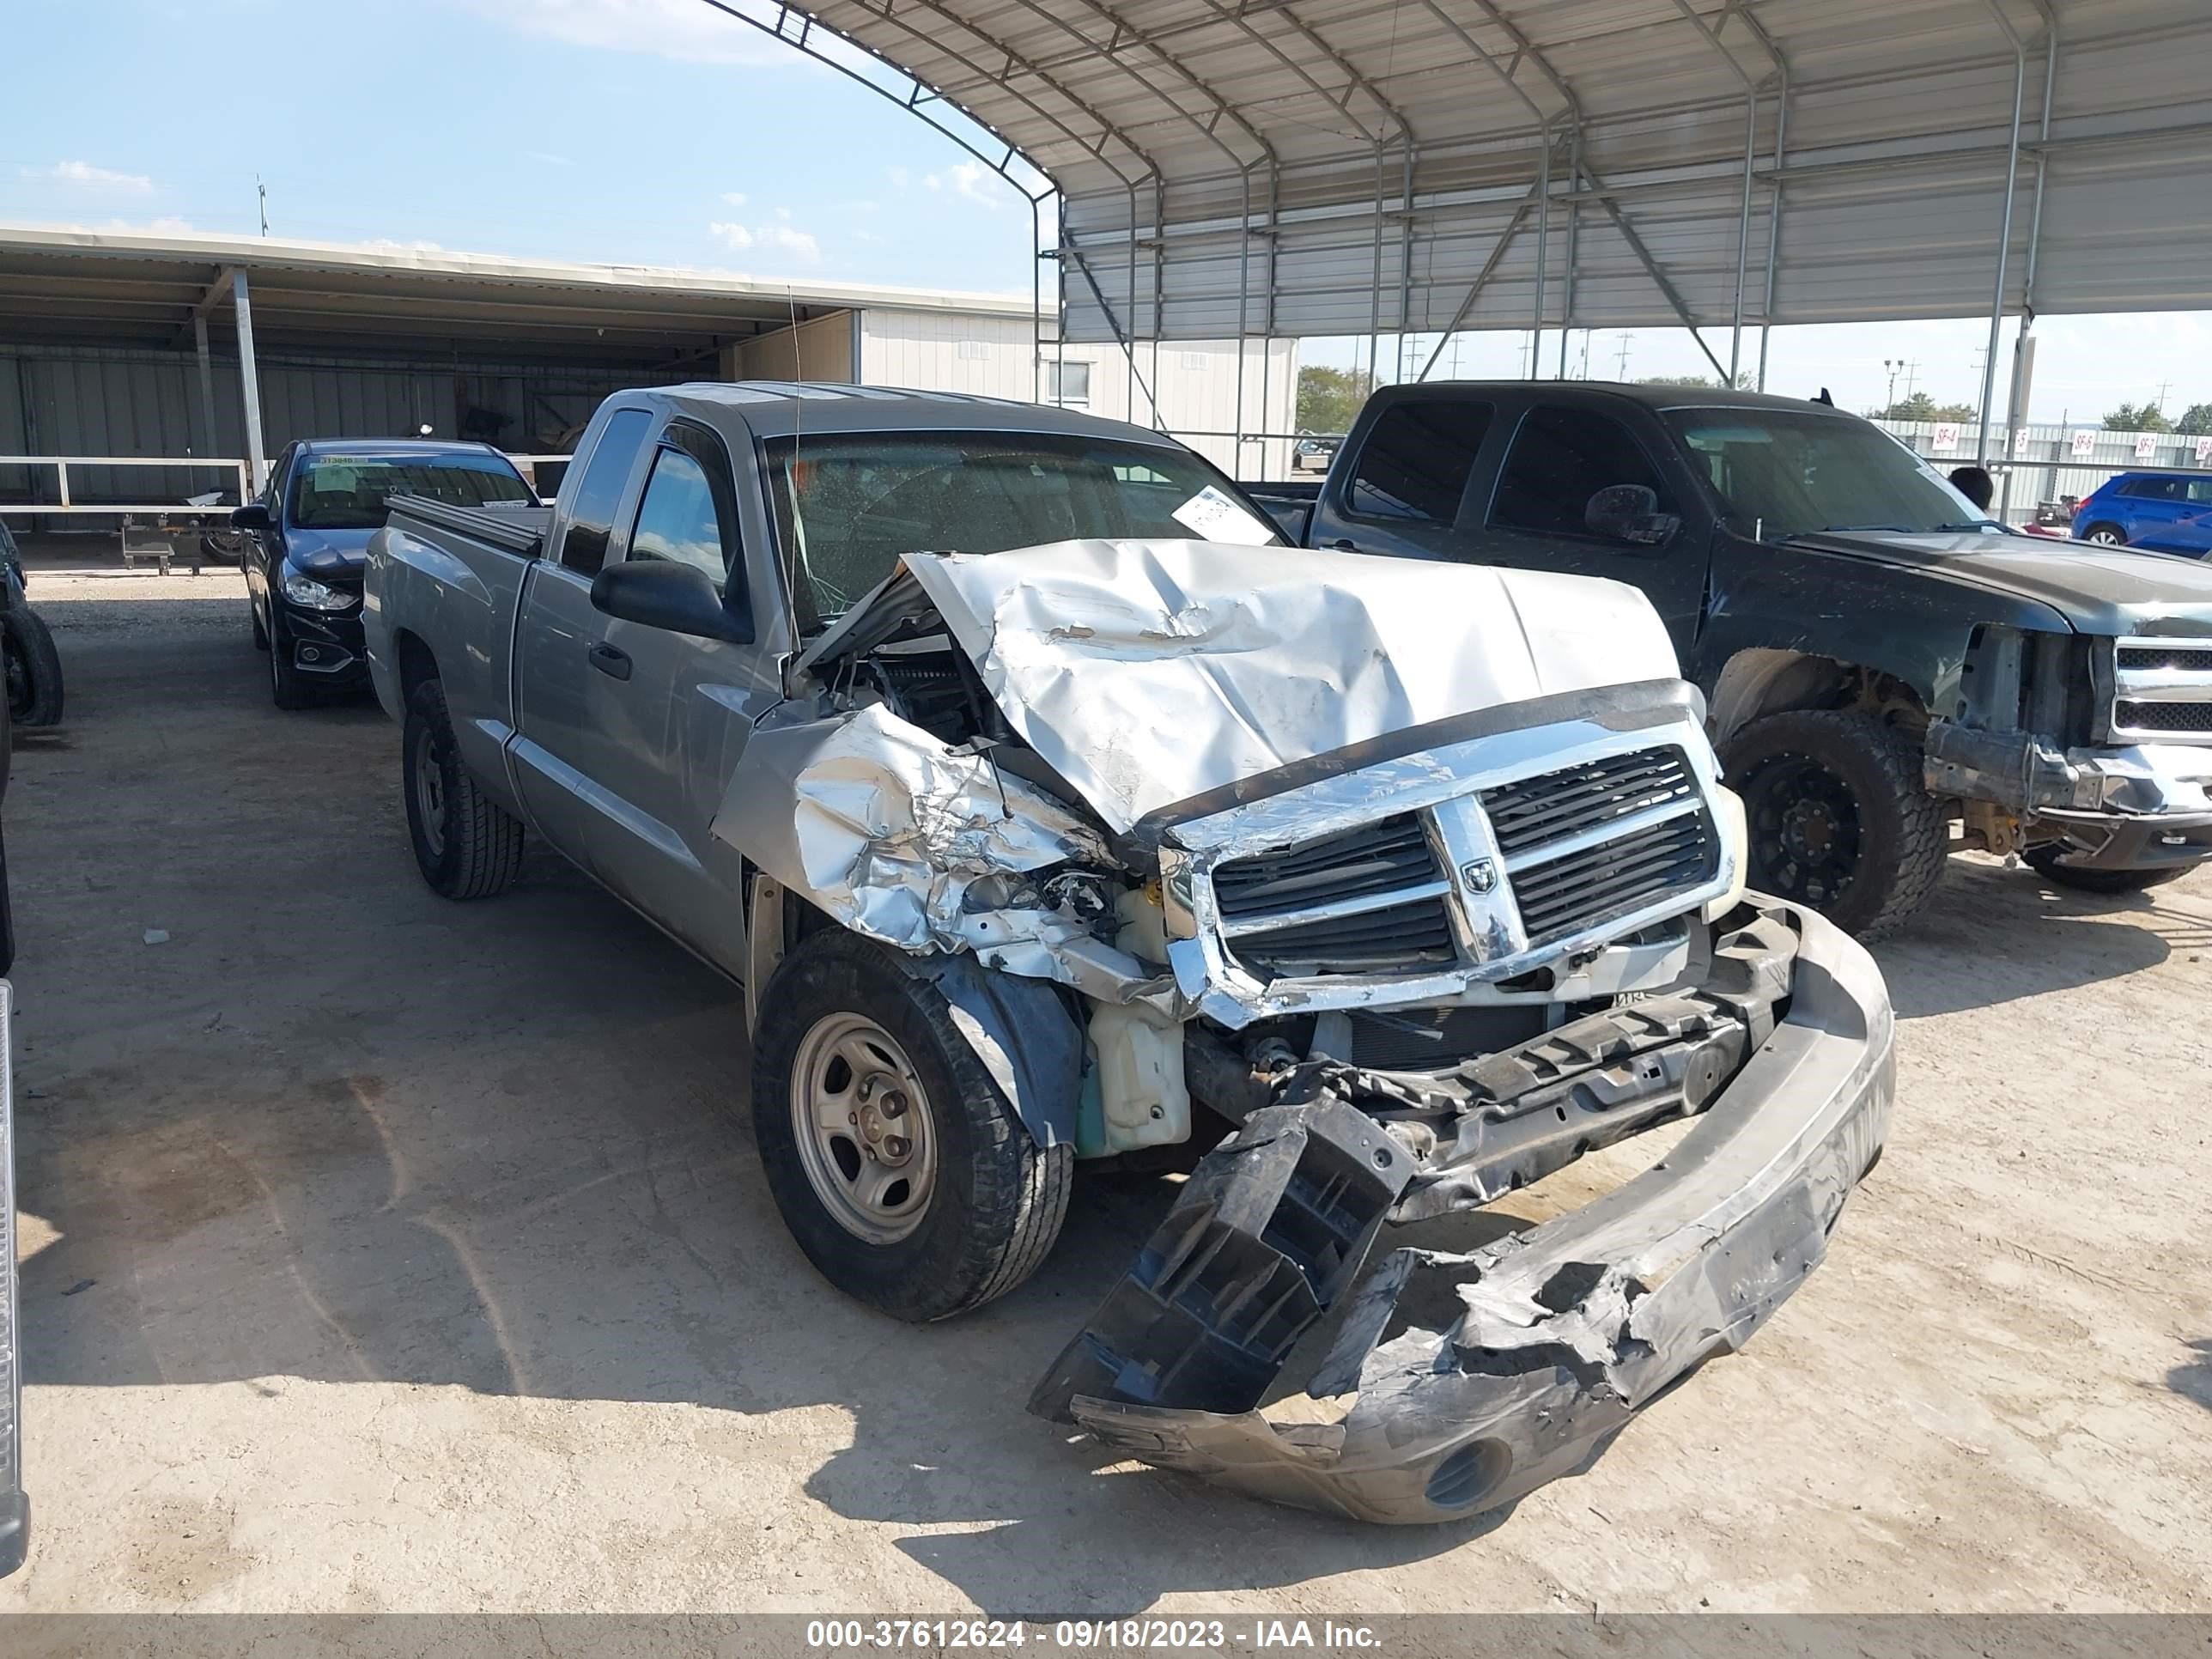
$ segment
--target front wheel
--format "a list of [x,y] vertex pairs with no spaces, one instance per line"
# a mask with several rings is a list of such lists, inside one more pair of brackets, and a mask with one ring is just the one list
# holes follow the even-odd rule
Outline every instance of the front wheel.
[[1899,927],[1927,900],[1945,866],[1949,847],[1948,823],[1923,784],[1921,749],[1875,716],[1846,709],[1775,714],[1742,726],[1719,747],[1729,782],[1744,799],[1751,844],[1749,878],[1753,887],[1808,905],[1863,940],[1878,938]]
[[2057,885],[2095,895],[2114,896],[2142,890],[2174,880],[2198,866],[2193,864],[2170,864],[2142,868],[2111,868],[2092,867],[2067,862],[2077,854],[2063,842],[2046,842],[2027,848],[2023,858],[2042,877]]
[[416,686],[408,699],[403,737],[403,787],[411,842],[422,876],[434,891],[449,899],[467,900],[493,896],[510,887],[520,872],[525,835],[523,823],[488,796],[458,755],[441,684],[433,678]]
[[0,647],[4,647],[6,683],[10,722],[18,727],[40,727],[58,725],[64,710],[64,684],[59,654],[47,625],[17,597],[0,616]]
[[308,708],[313,701],[313,688],[291,660],[292,641],[274,626],[273,613],[270,626],[267,628],[270,691],[273,706],[280,711],[295,712]]
[[932,982],[908,974],[878,945],[840,930],[814,933],[788,955],[762,995],[752,1073],[752,1125],[772,1196],[804,1254],[832,1285],[854,1298],[902,1320],[921,1323],[963,1312],[1015,1288],[1039,1266],[1061,1229],[1072,1178],[1072,1147],[1039,1147],[952,1021],[950,1005]]

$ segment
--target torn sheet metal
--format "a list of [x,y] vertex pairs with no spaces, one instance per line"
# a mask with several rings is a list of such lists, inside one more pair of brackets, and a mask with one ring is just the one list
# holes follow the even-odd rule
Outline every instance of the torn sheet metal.
[[803,668],[867,647],[917,611],[917,591],[932,604],[1016,732],[1079,792],[1112,831],[1123,834],[1149,813],[1273,769],[1407,728],[1553,693],[1677,677],[1673,647],[1649,600],[1629,586],[1587,577],[1303,550],[1164,540],[1084,540],[985,556],[914,554],[800,661]]
[[[1069,1395],[1066,1411],[1101,1439],[1151,1463],[1186,1471],[1256,1497],[1381,1522],[1454,1520],[1508,1503],[1586,1462],[1606,1436],[1708,1356],[1739,1347],[1817,1266],[1848,1193],[1875,1161],[1887,1131],[1894,1077],[1893,1018],[1878,972],[1863,950],[1813,913],[1759,899],[1799,936],[1788,1016],[1662,1163],[1595,1204],[1468,1255],[1397,1250],[1351,1294],[1339,1338],[1307,1383],[1312,1399],[1358,1391],[1340,1421],[1277,1424],[1248,1405],[1249,1379],[1225,1411],[1146,1403],[1127,1388]],[[1448,1297],[1460,1311],[1445,1331],[1413,1328],[1382,1341],[1403,1299],[1412,1312]],[[1419,1280],[1442,1277],[1435,1297],[1419,1294]]]
[[715,820],[713,832],[850,930],[908,952],[968,951],[986,966],[1069,984],[1106,1000],[1144,998],[1178,1008],[1171,982],[1097,936],[1096,921],[1026,875],[1069,863],[1103,872],[1116,867],[1098,832],[1086,819],[980,754],[960,753],[879,706],[754,734]]

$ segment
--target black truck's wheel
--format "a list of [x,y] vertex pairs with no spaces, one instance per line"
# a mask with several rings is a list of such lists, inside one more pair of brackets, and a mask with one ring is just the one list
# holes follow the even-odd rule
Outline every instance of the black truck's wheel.
[[2024,855],[2026,862],[2052,884],[2093,894],[2112,896],[2142,890],[2179,878],[2197,866],[2191,864],[2166,865],[2141,868],[2098,868],[2067,863],[2073,852],[2064,842],[2048,842],[2028,848]]
[[1729,782],[1745,799],[1751,845],[1751,885],[1810,906],[1862,939],[1877,938],[1902,924],[1931,894],[1948,856],[1948,824],[1922,783],[1919,748],[1875,717],[1855,711],[1791,711],[1768,716],[1741,728],[1719,747]]
[[41,618],[19,602],[0,612],[0,647],[4,648],[7,696],[11,724],[21,727],[44,727],[59,724],[64,711],[64,684],[60,658],[52,635]]
[[418,866],[427,884],[442,896],[460,901],[493,896],[509,888],[520,872],[525,836],[521,822],[486,795],[457,753],[441,684],[434,678],[417,685],[409,699],[403,737],[404,793],[411,841]]
[[878,944],[841,931],[822,931],[800,943],[764,989],[754,1040],[753,1127],[772,1195],[800,1248],[823,1275],[849,1297],[915,1323],[957,1314],[1013,1289],[1041,1263],[1061,1229],[1072,1178],[1073,1148],[1038,1146],[955,1026],[946,1000],[932,983],[905,973]]

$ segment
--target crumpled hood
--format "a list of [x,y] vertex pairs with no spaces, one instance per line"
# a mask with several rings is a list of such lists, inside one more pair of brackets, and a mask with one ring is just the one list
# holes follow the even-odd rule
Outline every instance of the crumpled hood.
[[2200,635],[2212,632],[2212,565],[2186,557],[2034,537],[1982,532],[1907,533],[1856,532],[1793,537],[1792,545],[1872,559],[1904,568],[1927,569],[1981,586],[2033,599],[2048,605],[2080,632],[2099,635]]
[[1314,550],[1169,540],[1079,540],[990,555],[914,554],[799,659],[805,669],[872,648],[908,621],[936,611],[1015,730],[1118,834],[1164,808],[1274,769],[1418,725],[1552,694],[1679,676],[1679,665],[1662,623],[1641,592],[1601,579]]

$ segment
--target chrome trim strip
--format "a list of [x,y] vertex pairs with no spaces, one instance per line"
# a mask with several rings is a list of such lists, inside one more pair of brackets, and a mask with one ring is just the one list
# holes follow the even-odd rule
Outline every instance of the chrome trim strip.
[[1236,938],[1360,915],[1449,895],[1451,884],[1441,878],[1418,884],[1305,908],[1223,921],[1221,930],[1226,937]]

